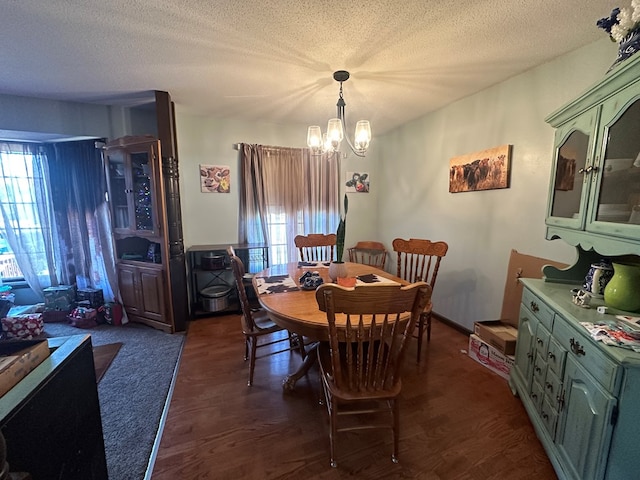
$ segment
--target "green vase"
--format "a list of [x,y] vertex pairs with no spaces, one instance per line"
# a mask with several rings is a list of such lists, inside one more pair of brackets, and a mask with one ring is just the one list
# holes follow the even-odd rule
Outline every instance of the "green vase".
[[614,274],[604,290],[604,301],[607,306],[618,309],[631,312],[635,312],[640,310],[640,265],[633,264],[617,263],[613,262]]

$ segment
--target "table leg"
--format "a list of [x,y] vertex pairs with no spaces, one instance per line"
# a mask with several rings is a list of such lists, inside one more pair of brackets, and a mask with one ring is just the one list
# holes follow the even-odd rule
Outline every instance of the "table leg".
[[293,373],[286,376],[282,383],[283,389],[286,392],[293,392],[295,389],[295,383],[301,378],[308,373],[309,369],[314,365],[317,360],[317,353],[318,343],[314,343],[311,347],[307,353],[305,359],[297,370]]

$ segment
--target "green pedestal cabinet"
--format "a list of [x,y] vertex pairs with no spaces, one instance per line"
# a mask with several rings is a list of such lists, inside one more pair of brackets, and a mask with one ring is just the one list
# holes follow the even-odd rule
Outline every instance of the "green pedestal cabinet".
[[[604,344],[591,338],[581,322],[597,322],[604,317],[593,308],[587,309],[573,304],[570,286],[536,279],[523,279],[524,289],[519,322],[519,330],[515,363],[509,381],[511,388],[521,399],[538,435],[560,479],[583,480],[617,480],[637,478],[640,468],[640,457],[637,453],[638,429],[640,421],[640,353]],[[611,315],[622,312],[613,311]]]
[[550,115],[546,120],[555,130],[554,156],[546,219],[546,236],[548,240],[560,239],[577,248],[577,261],[565,270],[548,265],[543,268],[543,280],[525,279],[520,315],[515,363],[510,375],[510,387],[521,399],[560,479],[577,480],[621,480],[640,477],[640,458],[637,448],[640,419],[640,354],[627,349],[601,344],[590,337],[582,322],[598,322],[620,312],[610,308],[607,314],[598,313],[595,307],[604,301],[594,299],[589,310],[573,304],[571,289],[582,285],[591,264],[605,257],[613,260],[638,262],[640,253],[640,55],[635,55],[606,74],[602,81],[574,100]]

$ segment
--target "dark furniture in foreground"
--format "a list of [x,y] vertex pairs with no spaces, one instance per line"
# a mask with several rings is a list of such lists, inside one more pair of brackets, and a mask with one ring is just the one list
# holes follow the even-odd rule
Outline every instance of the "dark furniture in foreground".
[[29,472],[33,480],[108,480],[100,410],[94,365],[91,338],[88,334],[75,336],[48,339],[51,355],[46,359],[0,399],[0,429],[6,440],[8,462],[12,472]]

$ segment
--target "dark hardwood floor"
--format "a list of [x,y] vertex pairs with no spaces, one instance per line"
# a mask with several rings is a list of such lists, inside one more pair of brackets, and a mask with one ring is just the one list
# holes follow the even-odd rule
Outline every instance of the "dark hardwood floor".
[[424,348],[421,364],[415,365],[416,341],[411,343],[404,372],[401,411],[400,464],[391,463],[391,436],[388,431],[350,432],[338,435],[338,469],[329,467],[328,421],[325,406],[319,405],[320,389],[317,370],[313,370],[298,383],[293,394],[282,393],[281,382],[286,373],[295,369],[301,360],[299,355],[288,352],[258,360],[253,387],[247,387],[248,366],[243,360],[244,349],[238,316],[232,315],[190,321],[176,385],[152,476],[152,480],[201,479],[339,479],[346,478],[369,479],[393,478],[486,480],[491,479],[557,479],[519,399],[513,396],[506,381],[467,356],[468,336],[434,319],[431,342]]

